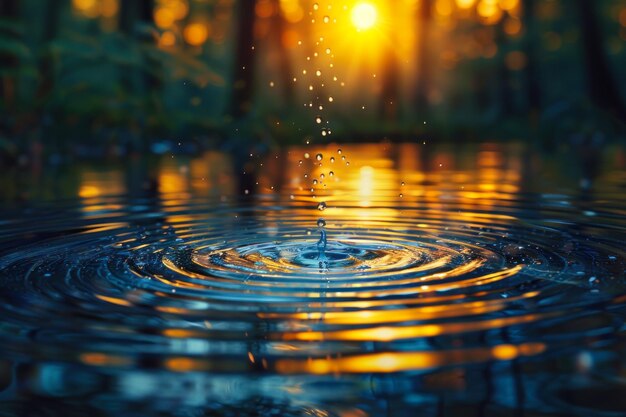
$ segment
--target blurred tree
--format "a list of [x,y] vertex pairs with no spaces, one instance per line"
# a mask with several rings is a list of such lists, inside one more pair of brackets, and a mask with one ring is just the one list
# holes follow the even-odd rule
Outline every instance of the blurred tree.
[[[16,69],[18,65],[18,56],[9,48],[1,48],[0,53],[0,95],[6,108],[11,109],[15,103],[16,93]],[[18,17],[18,4],[16,0],[0,0],[0,17],[3,23],[9,24],[15,21]],[[14,32],[6,25],[2,25],[7,27],[0,28],[0,30],[7,32]],[[15,36],[15,33],[10,34]]]
[[[400,79],[398,58],[396,50],[396,46],[399,40],[397,31],[393,30],[385,48],[385,55],[383,71],[383,82],[381,94],[380,112],[383,119],[389,121],[395,121],[398,115],[399,99],[399,79]],[[399,7],[398,0],[387,0],[389,10],[390,20],[395,22],[399,17]]]
[[276,12],[272,17],[272,23],[270,27],[270,38],[278,50],[278,64],[285,101],[288,109],[292,109],[295,102],[295,94],[292,80],[293,74],[293,70],[291,60],[287,46],[285,37],[288,23],[285,19],[280,7],[280,0],[274,0],[274,9]]
[[38,66],[40,81],[37,92],[38,101],[42,104],[53,90],[54,82],[54,54],[50,46],[57,36],[62,12],[68,5],[66,0],[48,0],[46,3],[44,19],[44,23],[42,31],[42,39],[44,47],[39,59]]
[[538,57],[536,51],[536,35],[535,0],[523,0],[523,17],[522,21],[525,29],[525,50],[527,61],[525,68],[525,72],[527,97],[527,104],[530,111],[531,117],[536,117],[541,110],[541,92],[540,81],[537,69],[537,63]]
[[508,39],[504,30],[505,19],[501,19],[497,26],[497,36],[496,41],[499,47],[498,62],[498,77],[497,75],[498,83],[499,103],[498,107],[499,111],[498,117],[503,118],[509,117],[513,112],[513,94],[510,87],[511,77],[510,71],[507,65],[508,43]]
[[231,98],[229,109],[229,115],[235,119],[240,119],[250,111],[254,89],[255,55],[252,51],[254,44],[254,33],[256,0],[239,0],[235,6],[238,26],[237,30],[234,63],[234,75]]
[[597,17],[597,1],[587,0],[578,0],[584,58],[584,62],[588,81],[588,90],[591,101],[596,105],[601,108],[608,111],[622,120],[626,122],[626,111],[615,79],[610,69],[609,64],[604,49],[604,43]]
[[[154,0],[136,0],[134,1],[122,1],[119,16],[119,28],[125,35],[131,38],[135,38],[141,34],[147,38],[145,27],[154,27]],[[159,78],[155,74],[154,68],[145,70],[144,81],[145,87],[149,89],[154,89],[160,86]],[[127,70],[122,73],[122,78],[124,86],[129,91],[133,91],[131,75]],[[144,30],[138,30],[138,25],[145,25]],[[148,67],[159,64],[156,62],[150,62]],[[149,39],[150,43],[154,40]]]
[[430,53],[429,42],[429,34],[432,17],[433,0],[423,0],[419,2],[417,13],[417,43],[418,41],[417,60],[416,89],[415,102],[417,112],[425,118],[429,107],[429,100],[428,95],[431,80],[431,76],[429,58]]

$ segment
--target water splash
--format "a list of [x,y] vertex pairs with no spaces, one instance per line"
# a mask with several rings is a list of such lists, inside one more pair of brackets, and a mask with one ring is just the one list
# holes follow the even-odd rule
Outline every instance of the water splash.
[[320,238],[317,243],[318,257],[319,265],[320,269],[328,269],[328,259],[326,255],[326,250],[328,242],[327,241],[327,233],[325,229],[326,223],[324,219],[320,218],[317,222],[318,227],[320,230]]

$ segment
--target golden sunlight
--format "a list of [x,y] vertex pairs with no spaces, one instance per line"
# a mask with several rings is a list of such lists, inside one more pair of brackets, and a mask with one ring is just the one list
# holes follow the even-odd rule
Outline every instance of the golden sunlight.
[[353,7],[351,16],[354,26],[360,31],[364,31],[369,29],[373,27],[376,23],[378,16],[377,10],[373,4],[366,2],[360,2]]

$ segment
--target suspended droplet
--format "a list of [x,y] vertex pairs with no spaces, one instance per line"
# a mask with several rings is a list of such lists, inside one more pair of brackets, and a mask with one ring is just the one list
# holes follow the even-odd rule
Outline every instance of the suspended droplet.
[[325,23],[329,23],[330,21],[330,17],[328,16],[324,16],[323,18],[323,22]]
[[305,153],[304,156],[305,159],[309,159],[310,158],[310,154],[309,153]]
[[332,96],[328,98],[329,103],[330,102],[333,102],[334,100],[334,99]]
[[401,186],[405,186],[405,182],[403,182],[405,181],[401,182]]
[[324,202],[320,202],[317,207],[319,211],[323,211],[327,208],[327,204]]
[[331,157],[330,160],[331,163],[334,163],[335,162],[335,158],[333,157]]
[[316,71],[316,76],[319,77],[322,75],[321,71],[319,70]]
[[319,124],[323,123],[322,122],[322,118],[318,116],[316,119],[316,123]]
[[323,159],[323,155],[320,153],[319,152],[316,156],[316,158],[319,162],[320,161]]
[[346,158],[345,156],[346,155],[342,156],[342,160],[344,160],[345,162]]
[[333,177],[335,175],[333,171],[330,171],[329,174],[330,177]]
[[317,223],[318,227],[325,227],[326,225],[326,221],[324,219],[320,218],[321,219],[318,219]]
[[320,178],[323,179],[325,178],[325,174],[323,172],[321,175],[320,173]]
[[342,149],[338,149],[337,152],[337,153],[341,155],[342,153]]
[[313,10],[317,10],[319,9],[319,5],[318,3],[314,3],[313,6]]
[[318,184],[318,180],[316,179],[313,180],[313,185],[317,185]]
[[331,49],[330,48],[326,48],[325,52],[327,53],[325,54],[331,54]]
[[402,193],[398,195],[400,196],[398,197],[403,198],[403,194]]
[[327,136],[328,133],[327,128],[326,130],[325,128],[321,130],[322,137],[323,136]]

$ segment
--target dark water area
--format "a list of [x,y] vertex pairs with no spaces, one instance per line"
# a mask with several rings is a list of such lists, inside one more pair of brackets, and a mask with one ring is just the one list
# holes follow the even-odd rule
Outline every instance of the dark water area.
[[[6,169],[0,185],[0,416],[395,416],[626,416],[626,281],[626,151],[620,146],[545,154],[517,144],[483,144],[452,147],[417,143],[296,147],[239,161],[217,151],[192,158],[181,155],[26,170]],[[320,262],[320,231],[325,230],[324,262]]]

